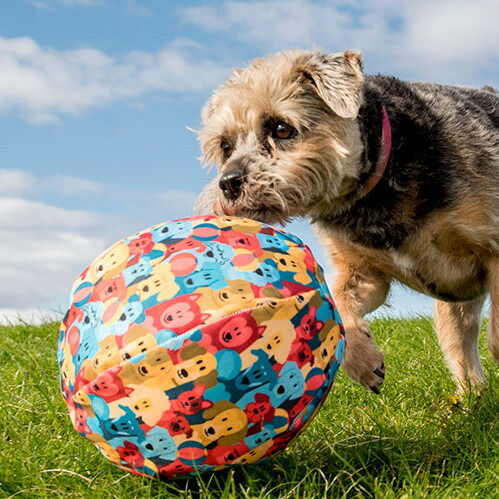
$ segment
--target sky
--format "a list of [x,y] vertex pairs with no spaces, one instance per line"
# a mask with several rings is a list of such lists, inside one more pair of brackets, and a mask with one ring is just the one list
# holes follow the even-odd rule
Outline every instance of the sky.
[[[233,68],[246,66],[251,59],[289,48],[321,49],[332,53],[354,48],[363,51],[366,73],[393,74],[401,78],[472,86],[499,85],[499,3],[495,0],[349,0],[339,1],[301,0],[249,1],[171,0],[0,0],[0,321],[58,319],[66,310],[72,281],[97,255],[115,241],[163,221],[192,215],[193,201],[215,172],[200,168],[197,135],[190,130],[200,128],[200,111],[205,101]],[[396,285],[390,295],[390,307],[382,307],[377,314],[396,316],[432,314],[432,300]],[[287,227],[309,244],[330,278],[335,275],[306,221],[297,221]]]

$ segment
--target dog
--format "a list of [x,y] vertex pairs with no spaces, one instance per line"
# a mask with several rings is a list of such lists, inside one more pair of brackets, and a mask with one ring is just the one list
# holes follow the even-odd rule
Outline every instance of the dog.
[[460,393],[481,386],[485,380],[477,348],[482,306],[488,292],[492,296],[488,346],[496,362],[499,358],[499,94],[491,87],[476,89],[419,82],[406,82],[394,77],[364,75],[361,52],[351,51],[335,54],[294,50],[255,60],[246,69],[235,69],[230,78],[215,91],[202,110],[202,128],[198,132],[205,164],[217,165],[219,175],[204,188],[197,202],[198,209],[219,214],[244,216],[265,222],[284,224],[294,217],[309,217],[337,271],[332,293],[345,326],[348,341],[343,366],[349,376],[377,394],[385,376],[384,355],[376,349],[365,316],[384,303],[393,279],[435,298],[435,321],[439,342]]

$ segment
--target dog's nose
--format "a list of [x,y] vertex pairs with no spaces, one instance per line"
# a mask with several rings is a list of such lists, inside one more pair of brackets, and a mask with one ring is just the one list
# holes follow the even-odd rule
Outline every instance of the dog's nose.
[[220,178],[219,182],[219,186],[223,193],[226,198],[232,201],[236,200],[239,197],[245,174],[242,169],[236,169],[230,171],[226,173]]

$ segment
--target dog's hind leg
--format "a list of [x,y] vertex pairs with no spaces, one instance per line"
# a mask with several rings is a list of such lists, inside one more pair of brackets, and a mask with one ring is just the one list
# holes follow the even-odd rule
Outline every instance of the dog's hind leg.
[[499,258],[494,258],[489,263],[489,270],[491,293],[491,301],[490,320],[488,336],[488,346],[496,363],[499,362]]
[[440,345],[459,392],[463,393],[475,387],[479,387],[485,383],[485,377],[479,357],[478,344],[480,329],[482,307],[485,299],[484,295],[469,301],[453,303],[435,300],[435,324]]

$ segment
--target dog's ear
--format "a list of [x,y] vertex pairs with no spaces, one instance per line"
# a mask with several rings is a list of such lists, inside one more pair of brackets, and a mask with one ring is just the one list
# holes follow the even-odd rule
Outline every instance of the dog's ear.
[[354,119],[357,115],[361,101],[361,90],[364,79],[362,68],[362,56],[360,52],[354,51],[347,51],[340,54],[310,53],[298,67],[304,79],[312,84],[323,101],[340,117]]

